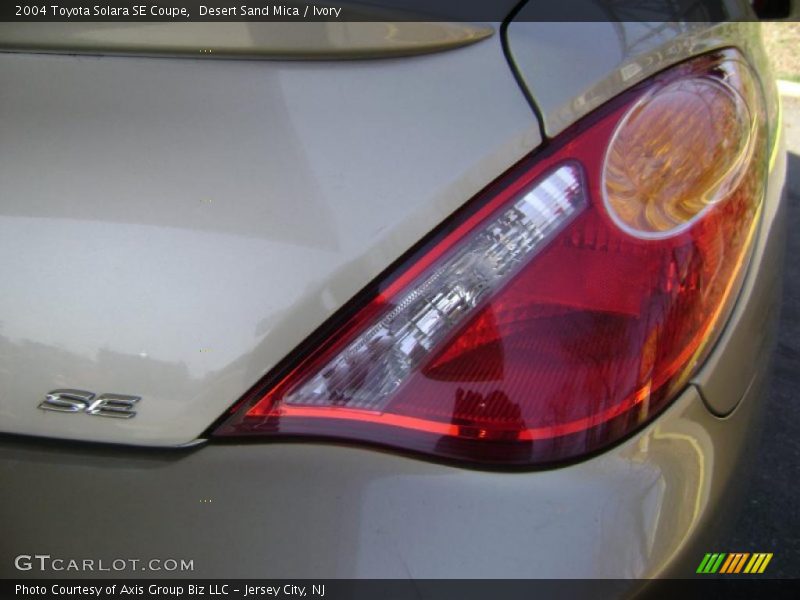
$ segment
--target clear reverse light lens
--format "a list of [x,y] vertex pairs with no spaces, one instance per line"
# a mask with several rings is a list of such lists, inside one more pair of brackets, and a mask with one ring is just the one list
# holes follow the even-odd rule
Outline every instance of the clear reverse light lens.
[[449,256],[432,271],[423,273],[409,286],[410,290],[372,326],[334,357],[315,375],[288,392],[282,402],[288,405],[333,406],[381,412],[391,396],[449,334],[528,262],[579,212],[586,202],[580,167],[574,162],[560,166],[531,186],[474,234],[452,249]]

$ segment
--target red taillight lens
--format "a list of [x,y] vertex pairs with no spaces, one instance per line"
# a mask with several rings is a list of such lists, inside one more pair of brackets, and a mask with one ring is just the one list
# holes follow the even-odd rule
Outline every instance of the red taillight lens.
[[539,464],[578,457],[616,442],[663,409],[687,381],[714,342],[732,306],[747,261],[764,187],[766,145],[763,104],[756,80],[738,53],[730,49],[678,66],[629,93],[508,174],[446,224],[431,240],[378,284],[381,291],[350,307],[348,318],[287,369],[269,376],[236,406],[214,435],[319,436],[373,442],[449,458],[504,464]]

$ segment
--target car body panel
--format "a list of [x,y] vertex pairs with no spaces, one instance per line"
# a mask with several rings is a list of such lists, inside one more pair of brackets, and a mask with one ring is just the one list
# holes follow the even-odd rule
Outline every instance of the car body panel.
[[[538,125],[504,58],[499,37],[438,55],[380,61],[316,63],[0,54],[0,179],[4,183],[0,215],[0,262],[4,291],[0,298],[0,430],[13,433],[145,445],[178,445],[193,441],[244,392],[366,284],[463,203],[541,142]],[[141,396],[136,418],[122,420],[36,410],[45,393],[60,388]]]

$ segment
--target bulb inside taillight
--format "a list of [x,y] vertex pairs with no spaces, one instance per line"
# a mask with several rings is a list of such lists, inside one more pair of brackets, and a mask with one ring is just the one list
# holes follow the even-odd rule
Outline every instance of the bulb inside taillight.
[[766,143],[763,102],[754,76],[737,52],[730,50],[699,58],[669,70],[610,104],[544,151],[524,161],[470,203],[377,284],[378,293],[357,299],[345,311],[346,317],[324,328],[325,336],[255,387],[234,409],[213,435],[315,436],[376,443],[453,459],[490,463],[530,465],[575,458],[618,441],[659,412],[683,386],[714,343],[734,301],[748,257],[764,187]]

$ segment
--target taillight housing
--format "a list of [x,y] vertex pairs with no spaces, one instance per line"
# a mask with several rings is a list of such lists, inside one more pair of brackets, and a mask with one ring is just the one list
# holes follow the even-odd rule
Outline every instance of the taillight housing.
[[674,67],[622,95],[516,166],[453,216],[399,264],[389,270],[230,410],[213,436],[316,437],[374,443],[448,459],[504,465],[540,465],[582,457],[619,441],[659,413],[680,391],[712,347],[734,303],[749,256],[765,186],[766,135],[764,103],[757,79],[739,52],[730,49],[699,57]]

